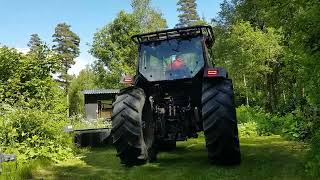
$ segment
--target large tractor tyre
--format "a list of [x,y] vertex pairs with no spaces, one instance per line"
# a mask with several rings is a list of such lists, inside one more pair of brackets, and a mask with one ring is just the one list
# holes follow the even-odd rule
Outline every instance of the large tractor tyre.
[[161,140],[156,140],[155,143],[157,150],[164,151],[171,151],[175,149],[176,149],[176,141],[166,141],[159,139]]
[[152,114],[151,107],[149,102],[146,98],[145,94],[143,90],[139,88],[132,87],[126,89],[119,93],[113,105],[112,124],[112,132],[113,142],[115,146],[117,151],[117,155],[120,159],[122,164],[128,165],[129,166],[145,164],[148,160],[153,162],[156,158],[156,152],[154,149],[154,132],[152,124]]
[[239,143],[236,113],[234,102],[232,81],[228,79],[208,79],[203,82],[202,89],[202,114],[203,126],[208,153],[208,157],[211,162],[215,164],[222,165],[233,165],[240,164],[241,160],[241,156]]

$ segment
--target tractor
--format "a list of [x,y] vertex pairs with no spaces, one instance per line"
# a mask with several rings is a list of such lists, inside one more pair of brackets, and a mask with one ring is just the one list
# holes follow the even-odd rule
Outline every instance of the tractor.
[[113,104],[112,123],[112,139],[121,163],[128,166],[139,165],[157,160],[157,153],[163,149],[175,149],[177,141],[185,141],[189,138],[197,138],[199,132],[203,131],[207,148],[209,161],[215,164],[224,165],[235,165],[240,163],[241,159],[236,114],[232,81],[228,77],[227,71],[223,68],[215,67],[209,53],[214,41],[213,30],[211,26],[194,26],[147,33],[133,36],[132,40],[137,43],[139,55],[135,77],[126,76],[123,82],[128,82],[132,85],[121,90]]

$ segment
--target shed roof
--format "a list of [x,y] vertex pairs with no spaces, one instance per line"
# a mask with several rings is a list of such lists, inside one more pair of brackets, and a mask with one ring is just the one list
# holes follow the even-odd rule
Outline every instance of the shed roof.
[[100,94],[117,94],[121,91],[118,89],[97,89],[95,90],[84,90],[83,93],[84,95],[88,95],[91,94],[89,95]]

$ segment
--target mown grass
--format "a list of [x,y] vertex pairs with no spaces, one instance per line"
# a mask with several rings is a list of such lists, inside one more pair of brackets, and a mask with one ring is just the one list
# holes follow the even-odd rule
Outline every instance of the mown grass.
[[181,179],[203,179],[207,180],[216,179],[288,179],[311,179],[305,174],[304,167],[304,157],[308,146],[297,142],[287,141],[279,136],[270,136],[266,137],[241,138],[242,161],[241,165],[232,167],[223,167],[210,164],[207,159],[207,153],[204,144],[204,138],[192,139],[186,142],[178,143],[178,147],[175,151],[167,152],[161,152],[158,156],[158,162],[135,167],[128,168],[120,164],[115,151],[112,147],[89,150],[83,154],[79,154],[79,158],[66,161],[59,164],[49,166],[45,168],[39,168],[33,172],[33,179],[91,179],[95,180],[102,179],[126,179],[130,180],[139,179],[143,180],[156,179],[162,180]]

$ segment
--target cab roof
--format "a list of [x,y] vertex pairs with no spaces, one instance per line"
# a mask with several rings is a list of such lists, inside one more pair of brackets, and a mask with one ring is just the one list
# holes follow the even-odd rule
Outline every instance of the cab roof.
[[192,27],[187,27],[171,29],[142,34],[132,36],[132,40],[137,43],[141,44],[142,43],[150,42],[161,41],[186,37],[203,36],[204,36],[208,37],[209,43],[213,45],[214,39],[213,31],[211,26],[190,26]]

